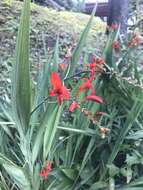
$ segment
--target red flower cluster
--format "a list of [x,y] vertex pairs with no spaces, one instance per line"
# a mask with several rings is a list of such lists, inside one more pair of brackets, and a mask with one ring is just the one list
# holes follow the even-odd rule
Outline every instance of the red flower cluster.
[[[97,103],[102,104],[104,103],[101,97],[95,95],[95,93],[96,93],[94,88],[92,85],[92,83],[95,78],[95,73],[98,71],[96,70],[99,66],[102,70],[103,69],[102,66],[104,64],[104,60],[100,58],[93,57],[93,59],[92,63],[88,64],[87,63],[87,68],[88,66],[90,70],[90,74],[89,78],[84,78],[80,79],[85,81],[79,86],[76,96],[78,96],[81,92],[85,92],[89,90],[90,90],[90,95],[86,96],[84,100],[82,101],[93,101]],[[63,84],[59,76],[56,72],[52,72],[51,75],[50,80],[51,78],[51,84],[52,88],[49,92],[49,96],[51,97],[56,96],[58,104],[61,105],[62,101],[65,100],[69,100],[70,98],[70,94],[68,90]],[[69,111],[72,112],[77,108],[80,107],[77,101],[73,101],[69,108]],[[101,72],[99,69],[98,72]],[[44,171],[45,173],[45,168]]]
[[90,95],[88,95],[85,99],[85,100],[90,101],[95,101],[97,103],[102,104],[104,103],[101,97],[95,95],[96,92],[95,91],[94,87],[92,86],[92,82],[95,78],[95,74],[97,70],[95,70],[99,67],[97,66],[102,66],[104,64],[104,60],[102,58],[98,58],[98,59],[95,57],[93,57],[93,59],[92,63],[88,64],[87,63],[87,67],[89,67],[90,71],[90,76],[89,78],[85,78],[81,79],[86,81],[82,84],[81,85],[78,90],[77,95],[78,96],[81,92],[89,90],[91,91]]
[[83,78],[80,80],[84,80],[86,81],[82,84],[81,85],[78,90],[77,95],[78,97],[79,93],[80,93],[84,91],[84,92],[88,90],[91,90],[91,94],[94,94],[95,92],[94,88],[92,86],[92,82],[91,78]]
[[90,81],[93,81],[95,77],[95,73],[97,72],[101,72],[101,66],[104,65],[104,60],[101,58],[96,58],[94,55],[92,62],[92,63],[86,65],[88,68],[89,66],[90,72]]
[[50,89],[49,96],[53,97],[51,96],[55,96],[57,97],[57,101],[59,105],[61,105],[63,98],[64,100],[68,100],[70,99],[70,95],[67,88],[63,85],[61,80],[56,72],[52,72],[51,75],[51,84],[53,88],[51,91]]
[[52,162],[51,161],[47,161],[44,167],[44,169],[43,167],[39,174],[39,176],[45,178],[43,179],[47,179],[47,178],[49,174],[52,170]]

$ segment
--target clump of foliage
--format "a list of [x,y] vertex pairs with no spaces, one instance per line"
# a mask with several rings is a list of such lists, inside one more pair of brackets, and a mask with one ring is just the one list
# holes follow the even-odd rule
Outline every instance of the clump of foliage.
[[122,190],[140,190],[143,186],[142,174],[143,170],[142,163],[142,156],[143,152],[142,147],[142,127],[143,123],[142,119],[143,109],[143,81],[141,67],[142,56],[139,50],[139,46],[141,42],[141,38],[133,33],[126,42],[121,39],[118,26],[113,26],[109,29],[110,33],[101,58],[101,53],[92,56],[91,62],[86,53],[81,61],[80,59],[91,25],[94,15],[95,9],[74,50],[70,49],[68,53],[65,57],[67,64],[59,64],[59,37],[57,37],[54,53],[47,60],[47,64],[39,63],[38,73],[31,83],[31,77],[29,55],[29,42],[30,0],[25,0],[21,18],[17,41],[17,45],[15,63],[13,66],[12,99],[10,103],[2,100],[0,107],[1,111],[0,116],[1,133],[0,154],[1,176],[0,187],[7,190],[12,189],[34,190],[47,189],[53,190],[57,189],[80,190],[100,190],[113,189]]

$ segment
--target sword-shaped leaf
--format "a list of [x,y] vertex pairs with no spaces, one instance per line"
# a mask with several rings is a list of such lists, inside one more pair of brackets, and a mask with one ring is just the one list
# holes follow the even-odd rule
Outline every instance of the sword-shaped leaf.
[[30,73],[29,54],[29,31],[30,11],[30,0],[25,0],[24,2],[24,6],[22,12],[20,23],[17,40],[16,53],[16,61],[14,66],[13,67],[13,73],[12,96],[13,110],[15,118],[15,121],[17,125],[19,132],[25,132],[27,127],[28,127],[30,116],[30,101],[31,97],[30,88]]

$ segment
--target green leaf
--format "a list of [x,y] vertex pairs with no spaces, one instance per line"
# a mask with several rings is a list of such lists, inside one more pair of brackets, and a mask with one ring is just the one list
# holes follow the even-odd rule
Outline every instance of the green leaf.
[[13,66],[13,77],[12,92],[12,96],[13,110],[15,118],[16,123],[20,133],[25,132],[27,127],[28,127],[30,116],[30,108],[31,104],[30,101],[31,97],[30,88],[30,78],[29,51],[29,31],[30,11],[30,0],[25,0],[24,2],[24,6],[22,12],[21,20],[20,21],[20,25],[18,33],[16,51],[16,62]]
[[[113,65],[112,57],[113,51],[112,45],[114,40],[117,40],[119,34],[119,30],[121,28],[118,28],[118,30],[116,30],[112,32],[109,34],[107,42],[103,53],[103,58],[104,56],[105,62],[107,64],[105,64],[108,69],[110,70],[110,68],[117,68],[115,67],[117,66]],[[113,63],[115,64],[117,63]]]
[[127,154],[126,161],[127,165],[132,166],[132,165],[140,163],[141,161],[136,154],[131,155]]
[[119,173],[119,168],[117,167],[113,164],[109,165],[107,165],[108,169],[109,169],[109,173],[110,177],[113,177]]
[[27,190],[32,190],[31,187],[31,183],[28,175],[26,175],[26,173],[23,168],[19,167],[16,165],[10,160],[2,154],[0,152],[0,163],[4,168],[9,175],[13,180],[19,187],[20,189]]
[[133,140],[138,140],[143,138],[143,130],[138,130],[138,131],[133,133],[126,137],[126,139]]
[[104,188],[107,187],[107,183],[103,182],[104,181],[101,181],[97,182],[93,184],[92,185],[90,189],[88,190],[99,190]]
[[[126,136],[126,135],[131,128],[135,120],[136,120],[143,109],[143,96],[141,91],[141,94],[139,94],[134,103],[131,110],[128,115],[126,119],[126,121],[119,135],[118,139],[117,139],[110,156],[108,160],[107,165],[111,165],[114,160],[116,157],[124,140]],[[100,179],[102,180],[105,176],[107,172],[107,167],[106,167],[103,172]]]
[[121,188],[116,189],[118,190],[142,190],[143,188],[141,187],[125,187]]
[[44,135],[43,153],[44,160],[46,160],[46,158],[50,151],[52,146],[53,140],[54,140],[57,129],[57,128],[59,121],[62,109],[62,106],[56,106],[53,112],[51,112],[53,113],[49,115],[46,125],[46,127]]
[[60,130],[68,131],[71,132],[79,134],[84,134],[86,136],[91,136],[95,135],[95,131],[94,133],[93,130],[88,129],[82,130],[83,129],[78,129],[67,127],[58,126],[57,128]]
[[[52,103],[54,104],[49,104],[45,113],[41,121],[41,124],[39,126],[36,137],[35,138],[33,145],[32,156],[32,162],[34,163],[36,160],[42,146],[44,140],[44,155],[45,155],[51,146],[52,140],[54,137],[55,129],[58,121],[56,117],[57,115],[59,119],[59,115],[58,115],[60,111],[58,111],[59,109],[57,105],[57,104]],[[50,139],[45,140],[46,136],[47,136],[48,139],[50,136]],[[53,131],[53,127],[55,127],[54,129]],[[45,131],[45,135],[44,133]]]
[[19,167],[13,166],[15,165],[3,164],[3,166],[7,172],[14,181],[19,187],[20,188],[24,190],[30,190],[31,188],[30,182],[23,169]]
[[129,184],[126,186],[129,187],[136,186],[143,185],[143,177],[139,177],[139,178],[133,181]]
[[82,51],[84,46],[85,46],[86,41],[91,27],[93,19],[94,18],[97,6],[97,2],[96,5],[93,10],[91,17],[80,37],[79,41],[73,53],[71,63],[70,62],[69,66],[65,79],[68,76],[72,75],[74,73],[75,69],[76,66],[78,62]]
[[56,42],[55,48],[54,51],[53,60],[51,61],[50,70],[51,72],[56,71],[58,70],[59,58],[59,37],[58,35]]
[[76,171],[73,169],[65,168],[60,170],[70,179],[72,180],[76,180],[75,179],[77,175],[77,171]]

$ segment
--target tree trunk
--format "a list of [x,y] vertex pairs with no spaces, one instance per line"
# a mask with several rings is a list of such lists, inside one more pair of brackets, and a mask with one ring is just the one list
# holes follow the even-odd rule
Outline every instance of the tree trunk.
[[127,33],[128,17],[128,8],[129,4],[128,0],[109,0],[109,13],[107,21],[107,23],[110,27],[113,24],[120,24],[120,28],[121,28],[120,30],[121,34],[126,35]]

